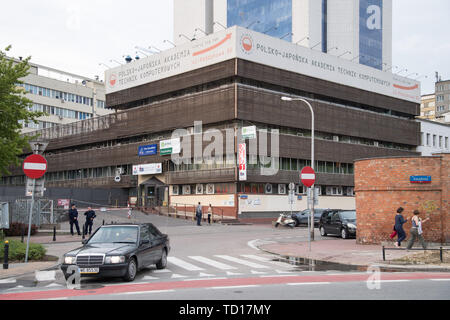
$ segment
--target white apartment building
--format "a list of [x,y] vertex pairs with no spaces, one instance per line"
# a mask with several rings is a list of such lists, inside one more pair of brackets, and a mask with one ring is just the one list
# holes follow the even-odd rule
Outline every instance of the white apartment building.
[[422,156],[430,156],[435,153],[450,152],[450,124],[439,123],[439,122],[422,119],[416,120],[420,123],[421,127],[421,139],[420,146],[418,146],[416,151],[421,153]]
[[27,133],[35,130],[47,128],[61,124],[65,124],[108,114],[114,111],[106,109],[105,100],[105,87],[104,82],[94,79],[89,78],[36,64],[29,62],[30,66],[29,75],[20,80],[24,82],[21,86],[27,91],[27,98],[33,101],[32,111],[44,111],[47,115],[38,118],[39,123],[35,124],[34,122],[26,123],[22,122],[23,127],[22,132]]
[[320,51],[375,68],[388,71],[392,69],[392,0],[188,0],[174,0],[174,42],[178,44],[236,25],[243,27]]

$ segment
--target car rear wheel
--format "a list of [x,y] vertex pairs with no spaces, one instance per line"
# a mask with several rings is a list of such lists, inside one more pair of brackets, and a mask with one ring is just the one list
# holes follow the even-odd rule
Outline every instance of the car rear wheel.
[[135,258],[130,258],[130,260],[128,264],[126,274],[124,278],[124,280],[130,282],[134,280],[136,276],[137,272],[137,266]]
[[320,228],[319,228],[321,236],[327,236],[327,232],[326,234],[324,227],[323,229],[323,226],[320,226]]
[[157,269],[165,269],[167,265],[167,254],[166,249],[163,249],[161,260],[156,264]]
[[348,237],[348,233],[346,229],[342,229],[341,231],[341,235],[343,239],[347,239]]

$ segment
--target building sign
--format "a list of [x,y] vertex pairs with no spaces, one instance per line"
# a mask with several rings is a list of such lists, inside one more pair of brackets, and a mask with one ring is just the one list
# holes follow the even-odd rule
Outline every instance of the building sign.
[[248,139],[256,139],[256,126],[252,126],[248,127],[243,127],[242,130],[242,138],[243,140]]
[[62,207],[65,209],[69,209],[70,201],[70,199],[58,199],[57,202],[57,206]]
[[[421,92],[420,87],[420,82],[331,55],[327,54],[260,33],[240,27],[235,26],[227,29],[165,51],[112,69],[106,70],[105,74],[107,94],[138,86],[229,60],[237,58],[320,79],[404,100],[420,103]],[[366,31],[362,31],[367,37],[376,39],[377,28],[382,22],[376,4],[379,0],[365,0],[367,4],[365,14]],[[379,48],[368,47],[375,59],[380,56]]]
[[383,69],[383,14],[382,16],[383,8],[383,0],[360,0],[359,47],[360,57],[359,59],[360,63],[381,70]]
[[149,164],[137,165],[133,166],[133,175],[144,175],[161,174],[162,172],[162,164],[160,163],[152,163],[154,164]]
[[424,184],[433,182],[432,181],[432,177],[430,176],[411,176],[410,178],[410,182],[413,183]]
[[157,153],[157,144],[151,144],[153,145],[139,146],[138,150],[138,154],[139,156],[143,156],[156,155]]
[[246,181],[247,179],[247,172],[246,145],[244,142],[243,144],[239,144],[239,181]]
[[177,154],[181,152],[181,149],[180,138],[177,138],[175,139],[160,141],[160,155],[166,155]]

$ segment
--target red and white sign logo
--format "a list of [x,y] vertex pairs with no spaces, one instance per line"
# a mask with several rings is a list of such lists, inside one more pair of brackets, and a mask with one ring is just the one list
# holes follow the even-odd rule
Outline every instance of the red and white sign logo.
[[38,179],[42,177],[45,173],[47,169],[47,162],[45,158],[40,155],[36,154],[33,154],[25,159],[23,165],[23,171],[27,177],[31,178],[32,179]]
[[239,181],[246,181],[247,179],[247,171],[246,151],[246,145],[245,143],[243,144],[239,144]]
[[247,54],[248,54],[252,53],[254,46],[253,40],[251,36],[247,34],[244,34],[241,38],[241,42],[240,40],[242,51]]
[[116,85],[117,81],[117,75],[114,73],[113,73],[110,75],[109,82],[110,87],[114,87]]
[[316,178],[314,169],[313,169],[310,167],[304,167],[301,172],[300,177],[302,184],[308,188],[314,185],[315,181]]

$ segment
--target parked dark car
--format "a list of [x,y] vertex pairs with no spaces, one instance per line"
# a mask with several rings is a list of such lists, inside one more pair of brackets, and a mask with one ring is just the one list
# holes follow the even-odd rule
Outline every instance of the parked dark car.
[[[292,214],[292,218],[296,221],[296,226],[303,225],[308,225],[308,219],[310,216],[310,209],[305,209],[305,210]],[[325,209],[315,208],[314,211],[314,223],[315,227],[319,226],[320,219],[324,211],[330,209]]]
[[170,242],[168,236],[162,233],[151,223],[144,224],[133,224],[105,225],[98,228],[92,236],[84,243],[83,247],[70,251],[64,255],[64,261],[60,268],[67,279],[74,271],[67,273],[69,266],[75,266],[79,268],[81,276],[116,277],[121,277],[128,281],[134,280],[138,270],[153,264],[159,269],[164,269],[167,265],[167,256],[170,250]]
[[344,239],[356,236],[356,210],[338,210],[336,211],[327,211],[323,213],[320,222],[319,228],[321,236],[327,236],[328,234],[339,235]]

